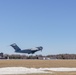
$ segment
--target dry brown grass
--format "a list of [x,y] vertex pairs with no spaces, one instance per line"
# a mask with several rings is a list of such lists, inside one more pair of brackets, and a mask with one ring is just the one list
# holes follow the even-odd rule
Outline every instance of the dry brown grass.
[[[76,75],[76,72],[53,72],[55,73],[51,73],[41,74],[19,74],[22,75]],[[17,75],[17,74],[16,73],[16,75]]]
[[15,66],[20,67],[33,67],[37,68],[41,67],[43,68],[46,67],[44,68],[48,67],[46,68],[53,67],[76,67],[76,60],[0,60],[0,67],[17,67]]
[[50,73],[44,74],[26,74],[29,75],[76,75],[76,72],[53,72],[55,73],[52,73],[48,74]]
[[[44,68],[48,67],[46,68],[57,67],[75,67],[76,69],[76,60],[0,60],[0,67],[27,67],[40,68],[40,67]],[[27,74],[28,75],[76,75],[76,72],[54,72],[51,74],[47,73],[49,74]],[[26,75],[26,74],[25,74],[25,75]]]

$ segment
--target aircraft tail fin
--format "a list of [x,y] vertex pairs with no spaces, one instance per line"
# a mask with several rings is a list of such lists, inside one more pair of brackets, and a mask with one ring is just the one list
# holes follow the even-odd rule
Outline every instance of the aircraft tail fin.
[[14,43],[9,46],[12,46],[15,50],[15,52],[21,51],[21,49],[15,44],[17,43]]

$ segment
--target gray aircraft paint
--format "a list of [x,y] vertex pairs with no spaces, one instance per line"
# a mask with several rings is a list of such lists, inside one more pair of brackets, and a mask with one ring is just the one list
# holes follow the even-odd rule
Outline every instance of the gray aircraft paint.
[[18,47],[16,43],[14,43],[9,46],[12,46],[15,50],[15,52],[20,53],[22,53],[33,54],[38,51],[42,51],[43,47],[41,46],[29,49],[26,49],[22,50]]

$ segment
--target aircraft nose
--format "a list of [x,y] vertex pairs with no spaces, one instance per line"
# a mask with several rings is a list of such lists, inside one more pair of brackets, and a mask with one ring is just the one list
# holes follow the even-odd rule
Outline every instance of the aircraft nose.
[[38,48],[38,50],[42,50],[43,48],[44,47],[40,46],[36,48]]
[[40,49],[42,50],[43,48],[41,45]]

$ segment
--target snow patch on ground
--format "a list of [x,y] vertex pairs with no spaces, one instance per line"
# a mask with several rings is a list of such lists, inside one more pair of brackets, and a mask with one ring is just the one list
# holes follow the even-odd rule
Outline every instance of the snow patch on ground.
[[76,68],[67,68],[62,67],[58,68],[41,68],[39,69],[46,71],[44,70],[53,71],[68,71],[66,72],[71,71],[76,71]]
[[54,73],[50,71],[76,71],[76,68],[32,68],[20,67],[6,67],[4,68],[0,68],[0,75],[7,74],[25,74],[38,73]]
[[20,67],[6,67],[4,68],[0,68],[0,75],[5,74],[25,74],[38,73],[49,73],[41,69],[32,68]]

